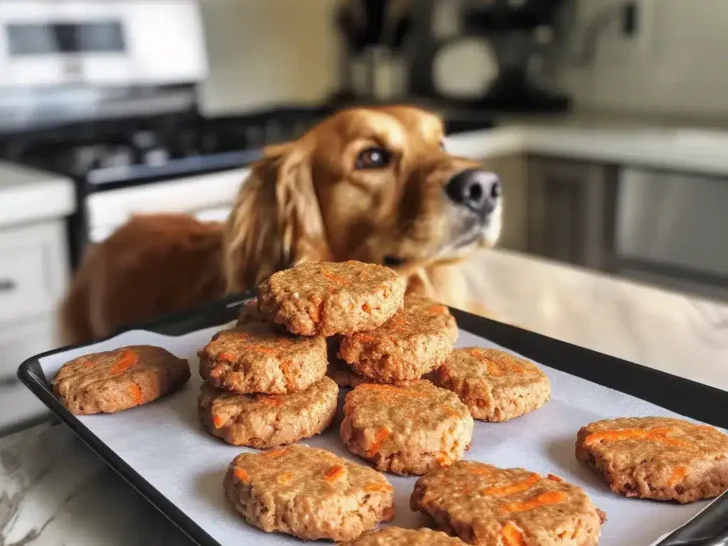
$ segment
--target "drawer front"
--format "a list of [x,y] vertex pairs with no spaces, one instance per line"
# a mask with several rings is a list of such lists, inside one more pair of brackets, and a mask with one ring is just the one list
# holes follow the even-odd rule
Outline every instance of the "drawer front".
[[62,295],[68,277],[66,251],[63,224],[59,222],[4,230],[0,230],[0,326],[16,320],[39,315],[43,313],[54,312]]
[[55,328],[55,322],[52,316],[42,316],[0,325],[0,409],[0,436],[8,429],[15,429],[30,420],[47,413],[45,406],[17,379],[16,372],[22,362],[35,355],[58,347],[59,343]]

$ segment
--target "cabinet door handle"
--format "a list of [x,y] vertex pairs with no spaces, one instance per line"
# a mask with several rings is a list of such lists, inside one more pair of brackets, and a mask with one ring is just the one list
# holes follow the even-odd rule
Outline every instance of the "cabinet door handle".
[[14,291],[17,287],[17,285],[15,281],[11,279],[0,279],[0,293]]

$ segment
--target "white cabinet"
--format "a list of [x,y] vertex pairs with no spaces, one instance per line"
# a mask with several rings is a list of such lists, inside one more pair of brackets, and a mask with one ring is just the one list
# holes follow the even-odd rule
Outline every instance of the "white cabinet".
[[67,246],[64,221],[60,219],[33,224],[0,227],[0,433],[5,429],[37,416],[45,411],[44,407],[16,378],[17,367],[26,359],[36,354],[58,347],[60,343],[56,327],[57,311],[68,280]]
[[0,329],[17,320],[40,316],[54,310],[65,289],[67,278],[67,268],[64,224],[60,221],[0,229]]

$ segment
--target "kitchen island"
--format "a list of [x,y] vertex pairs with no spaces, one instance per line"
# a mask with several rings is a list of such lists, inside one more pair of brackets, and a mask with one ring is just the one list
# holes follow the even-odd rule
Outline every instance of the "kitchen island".
[[[505,251],[484,251],[473,258],[467,271],[468,283],[495,318],[534,331],[723,389],[728,391],[728,306],[676,293],[672,293]],[[75,546],[185,544],[190,541],[78,440],[65,425],[48,423],[0,440],[0,542],[3,546],[71,544]]]

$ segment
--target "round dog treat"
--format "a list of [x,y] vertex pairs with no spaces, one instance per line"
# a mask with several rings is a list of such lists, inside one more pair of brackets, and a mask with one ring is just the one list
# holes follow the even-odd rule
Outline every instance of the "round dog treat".
[[273,274],[270,278],[259,285],[259,308],[263,316],[276,323],[284,325],[291,332],[305,336],[318,335],[328,336],[371,330],[381,325],[402,308],[406,281],[392,270],[382,266],[354,261],[341,262],[308,262]]
[[545,374],[534,364],[499,350],[472,347],[453,350],[445,362],[434,374],[433,380],[437,385],[455,392],[468,407],[474,418],[487,421],[500,422],[514,418],[539,408],[549,399],[551,392],[550,382]]
[[372,469],[351,462],[325,450],[299,445],[292,445],[261,453],[244,453],[236,457],[229,466],[224,482],[224,487],[227,497],[248,523],[265,531],[287,533],[305,540],[329,539],[336,541],[354,540],[363,532],[374,528],[378,522],[392,520],[394,515],[393,489],[385,477]]
[[467,408],[454,393],[437,387],[422,379],[405,388],[389,385],[362,384],[347,394],[344,405],[344,417],[340,429],[342,439],[351,452],[372,462],[378,470],[391,472],[402,475],[421,475],[434,468],[448,465],[461,458],[470,444],[473,430],[473,420]]
[[417,529],[417,530],[391,526],[380,530],[366,532],[356,539],[342,544],[353,546],[463,546],[466,544],[458,538],[451,537],[444,533],[426,528]]
[[304,438],[308,438],[325,430],[332,422],[336,414],[338,395],[338,386],[330,379],[325,377],[305,390],[287,395],[261,395],[237,394],[219,390],[206,384],[202,386],[198,400],[199,415],[202,423],[210,433],[233,445],[240,445],[258,448],[267,448],[292,443]]
[[673,500],[683,504],[718,496],[728,489],[728,435],[710,426],[695,424],[684,420],[661,417],[629,417],[594,422],[583,427],[578,431],[575,456],[603,478],[614,492],[630,497],[660,500]]
[[550,545],[596,546],[605,514],[597,509],[582,489],[551,475],[546,478],[521,468],[504,469],[472,461],[458,461],[448,468],[435,470],[420,478],[416,483],[410,501],[411,510],[428,513],[445,532],[458,536],[467,543],[486,546],[495,545]]
[[191,375],[188,361],[178,358],[163,348],[145,345],[123,347],[115,350],[81,356],[63,365],[52,382],[52,388],[66,408],[73,414],[113,413],[151,402],[166,394],[180,389],[189,379]]
[[382,383],[390,383],[418,380],[425,374],[439,367],[452,350],[453,338],[457,331],[454,319],[444,306],[422,297],[407,296],[404,309],[380,327],[370,332],[361,332],[343,337],[338,355],[349,364],[357,374]]
[[231,329],[218,332],[206,346],[199,351],[200,361],[200,375],[212,386],[241,394],[250,393],[285,394],[304,390],[324,377],[327,366],[326,341],[323,337],[301,337],[278,331],[271,323],[250,323]]

